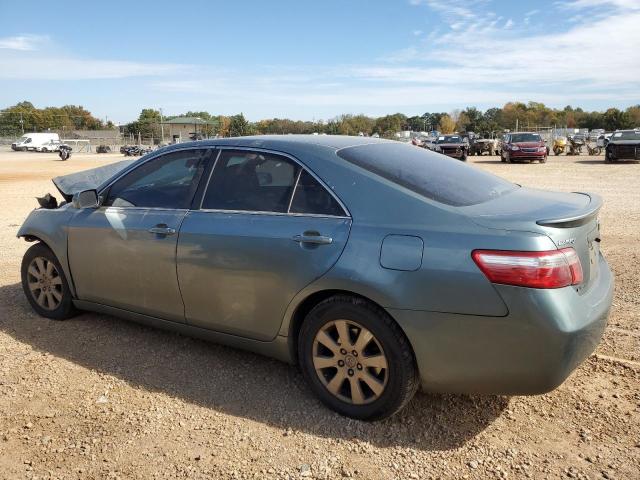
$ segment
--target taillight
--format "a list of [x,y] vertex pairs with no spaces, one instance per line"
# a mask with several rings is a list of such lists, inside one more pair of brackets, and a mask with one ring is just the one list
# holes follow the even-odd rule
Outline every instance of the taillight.
[[520,286],[534,288],[548,289],[580,284],[583,280],[583,273],[579,258],[574,248],[565,248],[558,250],[535,252],[519,251],[477,250],[472,253],[473,260],[492,283]]

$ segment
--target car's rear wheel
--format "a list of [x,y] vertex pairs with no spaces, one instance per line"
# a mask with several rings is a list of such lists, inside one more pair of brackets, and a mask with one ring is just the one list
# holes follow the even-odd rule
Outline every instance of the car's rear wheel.
[[412,349],[408,341],[395,321],[383,310],[361,298],[340,295],[325,300],[314,307],[304,320],[298,340],[298,351],[300,365],[307,382],[325,405],[343,415],[363,420],[378,420],[391,416],[407,404],[418,388],[418,376]]
[[39,315],[56,320],[62,320],[74,316],[77,312],[72,302],[72,298],[68,283],[58,259],[48,247],[40,242],[29,248],[22,259],[21,273],[23,290],[30,304]]

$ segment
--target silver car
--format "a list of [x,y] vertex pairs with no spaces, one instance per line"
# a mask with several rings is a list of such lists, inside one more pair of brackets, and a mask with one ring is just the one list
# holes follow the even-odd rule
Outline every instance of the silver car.
[[22,262],[22,283],[27,299],[39,315],[62,321],[80,310],[101,312],[258,352],[299,365],[311,388],[325,404],[342,414],[361,419],[381,419],[401,410],[420,386],[427,391],[506,394],[538,394],[555,388],[595,349],[603,332],[612,300],[613,278],[599,248],[598,212],[603,202],[597,195],[584,193],[552,193],[521,187],[451,158],[410,145],[363,137],[301,136],[264,136],[202,141],[165,147],[139,159],[53,179],[63,198],[61,204],[48,196],[28,217],[17,234],[33,243]]

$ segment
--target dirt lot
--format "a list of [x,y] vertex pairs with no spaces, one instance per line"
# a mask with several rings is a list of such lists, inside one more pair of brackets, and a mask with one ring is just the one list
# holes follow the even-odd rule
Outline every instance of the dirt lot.
[[371,424],[345,419],[323,408],[312,396],[297,369],[263,357],[139,326],[107,316],[85,314],[66,322],[47,321],[32,314],[19,286],[19,262],[28,244],[14,237],[19,225],[36,203],[33,196],[55,191],[49,178],[123,158],[119,155],[74,155],[70,161],[60,162],[54,154],[16,153],[0,151],[0,448],[0,478],[420,478],[640,478],[640,164],[605,165],[600,157],[550,157],[548,164],[503,165],[494,157],[473,157],[472,163],[523,185],[554,190],[599,192],[607,202],[601,216],[603,239],[602,248],[616,274],[616,292],[611,320],[600,348],[560,388],[550,394],[534,397],[484,397],[417,395],[408,408],[390,420]]

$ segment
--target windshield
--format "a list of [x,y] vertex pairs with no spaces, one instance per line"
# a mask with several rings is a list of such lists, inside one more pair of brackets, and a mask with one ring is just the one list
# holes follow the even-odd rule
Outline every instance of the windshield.
[[382,144],[370,144],[344,148],[336,152],[340,157],[347,161],[427,198],[450,206],[468,206],[488,201],[516,189],[518,185],[454,159],[419,148],[394,142]]
[[533,133],[519,133],[511,135],[511,143],[526,142],[542,142],[540,135]]
[[633,140],[640,141],[640,130],[630,130],[628,131],[622,131],[616,132],[612,135],[611,139],[614,140]]
[[448,135],[446,136],[439,136],[436,143],[440,144],[443,143],[463,143],[462,137],[453,135]]

